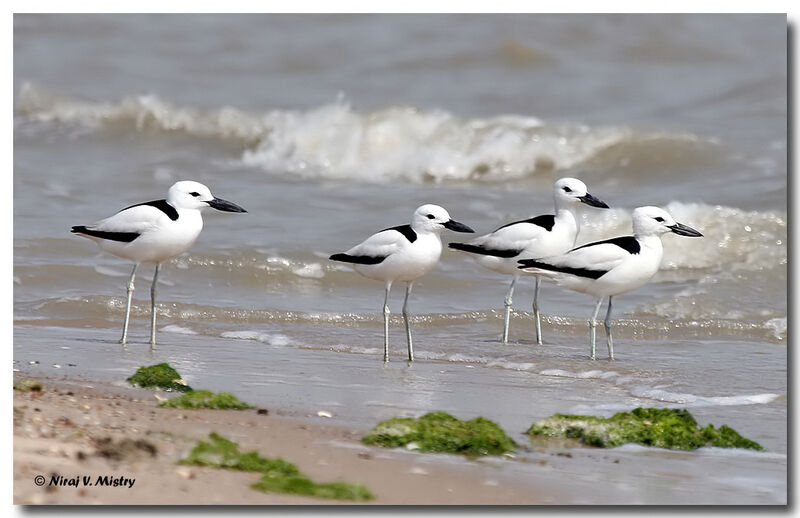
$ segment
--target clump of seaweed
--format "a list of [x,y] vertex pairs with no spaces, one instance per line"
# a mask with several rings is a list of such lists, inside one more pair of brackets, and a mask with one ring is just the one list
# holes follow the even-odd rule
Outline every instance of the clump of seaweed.
[[254,407],[240,400],[232,394],[227,392],[215,393],[205,390],[193,390],[182,395],[160,402],[158,406],[170,408],[193,409],[247,409]]
[[361,440],[366,444],[392,448],[412,445],[421,452],[455,453],[471,456],[498,455],[515,450],[516,444],[496,423],[482,417],[466,421],[462,421],[444,412],[432,412],[417,418],[392,418],[379,423]]
[[180,460],[178,464],[202,466],[261,473],[263,478],[250,486],[254,489],[266,492],[285,493],[326,498],[362,501],[370,500],[374,498],[370,491],[363,485],[343,482],[317,483],[311,480],[294,465],[280,458],[264,458],[257,451],[240,452],[238,444],[218,434],[211,432],[208,441],[199,441],[186,458]]
[[670,449],[691,450],[706,446],[763,450],[762,446],[754,441],[743,437],[725,424],[717,429],[712,425],[700,428],[693,416],[686,409],[637,408],[630,412],[620,412],[609,418],[592,416],[557,414],[535,423],[525,432],[529,435],[534,436],[563,437],[577,439],[588,445],[606,448],[610,448],[629,443],[636,443],[648,446]]
[[248,409],[254,407],[240,400],[231,393],[216,393],[206,390],[194,390],[183,381],[177,371],[166,363],[139,368],[135,374],[126,380],[134,386],[147,388],[154,387],[160,388],[166,391],[182,392],[182,395],[159,403],[159,406],[170,408],[193,409]]
[[22,392],[43,392],[43,385],[39,380],[24,378],[25,379],[20,379],[14,382],[13,389]]
[[131,384],[138,387],[147,388],[155,387],[166,391],[185,392],[193,391],[191,387],[185,384],[176,370],[166,363],[162,363],[156,365],[140,367],[137,372],[126,380]]

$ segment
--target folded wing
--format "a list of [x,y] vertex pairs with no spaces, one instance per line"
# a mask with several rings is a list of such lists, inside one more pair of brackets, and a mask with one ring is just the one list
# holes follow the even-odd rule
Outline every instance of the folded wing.
[[404,241],[408,241],[406,237],[400,232],[394,229],[387,229],[372,235],[363,242],[342,253],[332,255],[329,259],[357,264],[378,264],[394,253],[398,251]]
[[534,268],[541,271],[563,273],[586,278],[597,279],[620,264],[631,256],[631,252],[623,246],[613,240],[608,240],[581,246],[559,256],[535,259],[524,259],[519,262],[522,269]]
[[71,232],[100,239],[124,242],[131,242],[142,234],[157,227],[170,219],[163,211],[151,205],[142,204],[126,208],[111,216],[86,226],[73,226]]
[[539,217],[511,223],[499,228],[493,232],[474,239],[466,243],[448,243],[450,248],[476,254],[505,258],[515,257],[524,251],[527,246],[535,245],[536,241],[552,229],[552,216],[539,216]]

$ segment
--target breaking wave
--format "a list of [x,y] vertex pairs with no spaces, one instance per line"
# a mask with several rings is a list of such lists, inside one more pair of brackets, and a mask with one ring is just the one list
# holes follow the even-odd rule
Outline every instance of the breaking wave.
[[568,171],[580,167],[599,168],[625,166],[632,160],[641,166],[655,159],[672,163],[674,173],[678,164],[703,164],[715,156],[718,146],[716,140],[692,134],[640,130],[625,126],[594,127],[575,123],[558,124],[523,115],[502,115],[486,118],[464,118],[442,110],[424,110],[406,106],[393,106],[369,112],[359,112],[343,99],[308,110],[268,110],[263,112],[245,111],[229,106],[212,109],[179,106],[156,95],[132,95],[115,102],[77,100],[25,83],[17,96],[15,111],[29,120],[45,123],[77,124],[100,130],[106,126],[129,126],[134,131],[156,130],[237,143],[240,149],[239,162],[272,173],[312,179],[354,180],[371,182],[402,181],[439,183],[445,182],[514,180]]

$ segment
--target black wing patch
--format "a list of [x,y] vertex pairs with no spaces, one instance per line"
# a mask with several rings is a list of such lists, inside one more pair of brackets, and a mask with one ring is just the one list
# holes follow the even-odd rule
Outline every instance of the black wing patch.
[[461,243],[453,242],[448,244],[450,248],[476,254],[491,256],[502,258],[512,258],[520,254],[523,250],[505,249],[490,249],[479,246],[466,243]]
[[371,265],[378,264],[384,261],[389,256],[355,256],[344,253],[337,253],[329,257],[330,260],[359,264]]
[[507,227],[521,223],[527,223],[536,225],[541,227],[550,232],[554,226],[555,220],[555,215],[541,215],[530,219],[513,222],[499,227],[496,231]]
[[409,242],[413,243],[417,238],[416,232],[412,229],[410,225],[402,225],[398,226],[389,228],[381,230],[381,232],[390,230],[394,230],[402,234]]
[[71,232],[113,241],[124,242],[131,242],[140,236],[140,234],[136,232],[117,232],[103,231],[90,229],[85,226],[73,226]]
[[166,214],[172,221],[176,221],[179,217],[177,210],[164,199],[161,199],[132,205],[123,209],[119,212],[135,207],[139,206],[146,205],[152,206],[160,210]]
[[519,268],[535,267],[544,270],[570,274],[580,277],[594,279],[598,279],[608,272],[608,270],[594,270],[583,268],[578,268],[562,266],[558,266],[540,262],[534,259],[524,259],[517,262],[521,265]]
[[575,248],[575,250],[591,246],[602,244],[612,244],[618,246],[633,255],[639,254],[641,247],[638,241],[634,236],[622,236],[620,237],[612,238],[610,239],[586,244]]

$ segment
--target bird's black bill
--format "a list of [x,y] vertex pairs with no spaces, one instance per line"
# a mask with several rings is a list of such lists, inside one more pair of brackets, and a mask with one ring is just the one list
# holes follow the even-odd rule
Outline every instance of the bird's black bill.
[[669,227],[673,233],[684,236],[691,237],[704,237],[701,233],[694,229],[685,225],[679,223],[675,223],[675,224]]
[[220,211],[231,212],[246,213],[247,211],[243,208],[231,202],[219,198],[215,198],[210,201],[206,202],[209,206],[215,209]]
[[449,230],[451,230],[456,232],[471,233],[475,231],[466,225],[451,219],[442,225]]
[[594,207],[603,208],[609,208],[609,206],[604,202],[589,193],[587,194],[579,198],[578,198],[581,202]]

